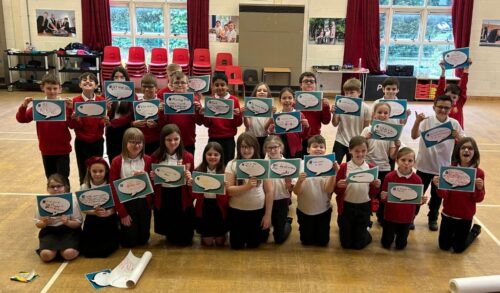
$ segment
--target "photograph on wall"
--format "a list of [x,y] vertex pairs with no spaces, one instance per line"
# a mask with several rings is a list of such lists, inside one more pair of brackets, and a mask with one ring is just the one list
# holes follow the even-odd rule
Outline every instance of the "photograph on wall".
[[344,44],[345,34],[345,18],[309,18],[309,30],[308,43],[311,44],[336,45]]
[[239,37],[239,16],[229,16],[215,15],[211,15],[209,19],[209,41],[225,42],[234,43],[238,43]]
[[480,46],[496,46],[500,47],[500,20],[483,20],[482,25],[480,37]]
[[76,37],[75,12],[74,10],[58,10],[36,9],[36,21],[38,36],[46,36],[69,37]]

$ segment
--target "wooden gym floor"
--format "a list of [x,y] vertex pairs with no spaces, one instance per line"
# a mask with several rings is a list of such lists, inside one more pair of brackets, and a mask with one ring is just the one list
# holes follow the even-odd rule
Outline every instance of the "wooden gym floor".
[[[500,179],[495,178],[500,172],[500,143],[496,134],[500,109],[500,99],[469,101],[465,108],[466,133],[478,141],[482,155],[481,166],[486,172],[486,199],[477,207],[476,222],[482,225],[483,232],[474,244],[462,254],[440,251],[437,246],[437,232],[430,232],[427,227],[426,218],[427,207],[423,207],[416,221],[416,230],[410,233],[408,246],[404,251],[386,250],[380,246],[381,227],[376,223],[371,231],[374,241],[363,251],[344,250],[340,247],[335,212],[332,217],[330,245],[326,248],[305,247],[300,244],[295,209],[291,209],[290,215],[294,218],[292,234],[285,244],[278,246],[271,241],[255,250],[231,251],[228,246],[216,249],[200,247],[197,235],[193,247],[183,248],[167,246],[163,238],[153,234],[148,246],[132,249],[139,257],[146,250],[151,250],[153,258],[136,287],[141,292],[199,292],[203,291],[244,292],[442,292],[448,291],[448,282],[450,278],[461,277],[500,274],[500,227],[499,223],[500,199],[495,196],[500,187]],[[116,266],[127,253],[127,249],[121,249],[106,259],[87,259],[82,256],[68,264],[57,262],[48,264],[42,263],[34,251],[38,244],[37,236],[38,230],[34,225],[35,194],[45,194],[45,179],[36,135],[35,124],[18,124],[15,119],[15,113],[23,98],[28,95],[38,96],[42,93],[10,92],[0,89],[0,239],[1,247],[0,292],[90,292],[94,291],[83,274]],[[9,277],[19,271],[29,271],[33,269],[40,275],[38,279],[27,284],[10,281]],[[432,114],[431,102],[411,102],[411,110]],[[332,125],[323,126],[323,133],[327,139],[327,148],[331,150],[336,132]],[[198,133],[197,164],[207,138],[207,131],[201,127]],[[414,119],[412,115],[401,140],[408,146],[417,148],[418,144],[410,139],[409,133]],[[75,156],[71,154],[71,182],[73,187],[78,187]],[[105,288],[106,292],[118,292],[113,288]]]

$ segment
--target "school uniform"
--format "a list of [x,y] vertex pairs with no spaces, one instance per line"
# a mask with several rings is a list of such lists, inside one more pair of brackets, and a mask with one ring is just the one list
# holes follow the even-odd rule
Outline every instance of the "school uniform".
[[[273,228],[273,234],[274,240],[276,244],[281,244],[285,242],[289,236],[291,232],[291,222],[288,217],[289,207],[291,199],[291,193],[286,187],[285,179],[275,179],[277,180],[272,180],[274,189],[272,214],[271,221]],[[293,186],[297,181],[297,178],[293,178],[291,182]]]
[[265,127],[270,118],[254,117],[245,117],[245,119],[247,119],[249,125],[246,129],[246,131],[253,134],[257,139],[259,143],[261,157],[265,157],[265,150],[263,150],[263,146],[264,142],[268,135],[267,130]]
[[[307,152],[303,153],[302,147],[302,143],[305,139],[306,143],[307,141],[306,137],[308,137],[311,131],[311,127],[307,127],[307,128],[303,126],[301,132],[287,133],[279,135],[285,147],[283,153],[284,157],[288,159],[293,158],[298,158],[303,159],[303,154],[307,154]],[[304,112],[300,112],[300,119],[306,119]],[[292,111],[293,112],[297,111],[294,108]]]
[[[154,231],[158,234],[165,235],[168,242],[172,244],[183,246],[191,245],[194,234],[194,211],[192,194],[191,189],[186,185],[175,187],[168,184],[164,183],[155,186],[154,211]],[[189,171],[193,172],[193,157],[189,152],[184,151],[182,158],[178,158],[175,154],[171,156],[167,154],[164,160],[158,159],[156,152],[152,158],[152,162],[160,164],[173,165],[178,165],[178,160],[182,159],[182,165],[189,165]]]
[[302,143],[302,153],[307,155],[307,143],[309,138],[315,135],[321,134],[321,128],[322,124],[328,125],[331,121],[331,117],[330,106],[323,104],[321,100],[322,105],[322,109],[320,112],[316,111],[301,111],[305,117],[308,121],[310,130],[308,134],[303,138]]
[[[130,125],[133,120],[133,110],[131,102],[113,102],[110,111],[108,112],[108,116],[110,120],[110,125],[106,126],[105,130],[106,140],[106,154],[107,152],[109,163],[117,156],[121,154],[123,136],[125,132],[130,126]],[[128,111],[127,113],[118,113],[119,108],[123,107],[127,107]]]
[[[460,93],[458,99],[451,109],[448,116],[457,120],[462,128],[464,130],[464,125],[463,108],[467,100],[467,88],[468,78],[469,74],[466,72],[462,72],[460,79],[460,81],[458,85],[460,89]],[[445,94],[446,86],[446,81],[444,76],[441,76],[438,82],[438,86],[436,92],[436,97],[441,96]]]

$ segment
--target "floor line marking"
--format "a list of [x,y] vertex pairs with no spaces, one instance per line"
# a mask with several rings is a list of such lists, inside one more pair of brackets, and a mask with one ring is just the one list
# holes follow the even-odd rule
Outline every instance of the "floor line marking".
[[475,221],[480,225],[481,225],[482,229],[483,230],[489,235],[498,246],[500,246],[500,240],[498,240],[492,232],[476,217],[478,216],[474,216]]
[[480,207],[500,207],[500,205],[490,204],[478,204],[475,206]]
[[48,292],[48,291],[55,282],[67,265],[68,263],[68,261],[66,261],[62,263],[58,269],[47,283],[43,289],[42,288],[41,293],[45,293]]

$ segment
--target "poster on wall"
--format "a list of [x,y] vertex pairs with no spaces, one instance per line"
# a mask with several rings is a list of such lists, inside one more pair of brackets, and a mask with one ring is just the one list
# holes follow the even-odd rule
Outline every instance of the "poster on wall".
[[309,29],[308,44],[336,45],[344,44],[345,34],[345,18],[309,18]]
[[483,20],[482,25],[480,37],[480,46],[493,46],[500,47],[500,20]]
[[239,25],[239,16],[231,16],[215,15],[211,15],[209,19],[209,40],[212,41],[221,42],[238,43],[239,37],[239,33],[238,29]]
[[76,37],[75,10],[58,10],[36,9],[36,24],[38,36],[45,36],[68,37]]

